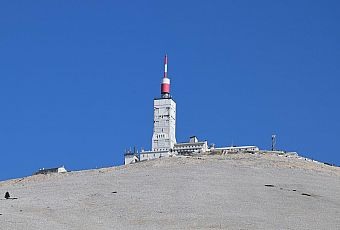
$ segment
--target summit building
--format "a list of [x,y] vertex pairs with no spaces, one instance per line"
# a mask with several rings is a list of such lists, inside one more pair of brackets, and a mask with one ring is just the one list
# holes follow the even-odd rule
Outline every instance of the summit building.
[[161,87],[161,97],[154,99],[154,121],[153,119],[154,124],[152,140],[152,151],[169,151],[173,148],[176,143],[176,102],[171,98],[170,91],[170,80],[167,75],[167,54],[164,60],[164,76],[162,80]]
[[150,151],[146,151],[142,150],[139,154],[136,148],[126,151],[124,155],[125,164],[129,164],[141,161],[149,160],[157,158],[174,156],[177,155],[186,155],[199,154],[209,152],[219,152],[224,153],[231,152],[248,151],[253,152],[258,151],[258,147],[254,146],[249,146],[237,147],[233,146],[229,147],[215,148],[214,146],[208,147],[207,141],[200,141],[194,136],[190,137],[190,142],[178,143],[176,141],[176,103],[171,96],[170,91],[170,80],[168,76],[168,58],[165,54],[164,63],[164,75],[161,82],[161,93],[160,97],[154,99],[153,108],[154,112],[153,121],[152,148]]

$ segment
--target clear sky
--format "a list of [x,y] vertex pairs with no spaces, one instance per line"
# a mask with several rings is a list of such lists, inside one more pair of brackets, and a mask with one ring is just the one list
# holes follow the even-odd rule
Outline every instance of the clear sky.
[[310,158],[340,165],[339,139],[340,135],[340,91],[340,1],[245,1],[158,1],[68,1],[1,1],[0,6],[0,180],[31,175],[37,169],[64,165],[70,171],[123,164],[123,150],[134,145],[150,150],[153,124],[153,98],[160,96],[160,83],[163,72],[163,57],[166,51],[169,57],[168,71],[172,82],[172,94],[177,103],[177,142],[187,141],[189,136],[195,135],[219,146],[240,145],[257,145],[263,149],[270,149],[272,133],[277,134],[277,147],[282,150],[295,151]]

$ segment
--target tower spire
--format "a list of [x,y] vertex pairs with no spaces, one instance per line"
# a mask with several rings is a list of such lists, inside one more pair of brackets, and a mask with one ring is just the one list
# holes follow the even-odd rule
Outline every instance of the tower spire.
[[162,80],[161,87],[161,92],[162,98],[170,98],[170,79],[168,77],[167,72],[168,58],[167,54],[165,54],[164,61],[164,76]]
[[167,67],[168,59],[167,54],[165,54],[164,61],[164,78],[167,78]]

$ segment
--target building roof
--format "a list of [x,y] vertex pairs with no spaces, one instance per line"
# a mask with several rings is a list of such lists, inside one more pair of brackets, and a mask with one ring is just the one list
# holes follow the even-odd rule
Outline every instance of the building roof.
[[178,143],[175,144],[174,147],[184,145],[203,145],[207,143],[207,141],[202,141],[204,142],[192,142]]

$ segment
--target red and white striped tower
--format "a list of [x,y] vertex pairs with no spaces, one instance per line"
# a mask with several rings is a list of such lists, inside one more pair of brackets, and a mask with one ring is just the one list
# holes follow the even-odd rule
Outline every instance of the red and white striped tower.
[[[170,154],[170,151],[176,143],[176,102],[171,98],[170,93],[170,80],[168,77],[167,72],[168,58],[165,54],[164,65],[164,76],[162,80],[161,87],[161,98],[154,98],[154,126],[152,140],[152,151],[160,151],[159,154],[164,154],[167,150],[169,152],[165,154]],[[154,153],[153,156],[157,156],[158,153]]]
[[161,87],[161,92],[162,98],[170,98],[170,80],[167,75],[167,70],[168,58],[166,53],[164,60],[164,76],[162,80]]

